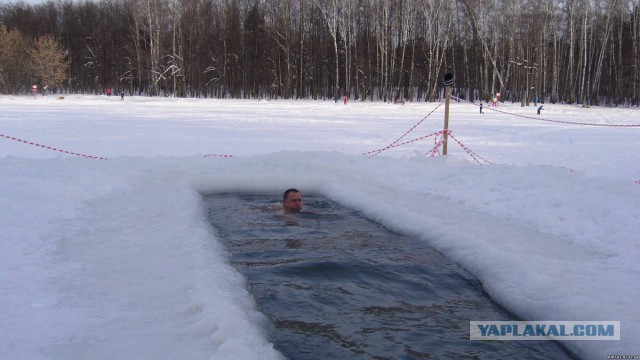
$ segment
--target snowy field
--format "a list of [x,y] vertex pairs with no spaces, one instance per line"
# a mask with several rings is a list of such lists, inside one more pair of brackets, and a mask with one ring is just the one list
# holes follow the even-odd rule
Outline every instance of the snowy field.
[[[621,321],[621,341],[568,341],[563,344],[584,359],[606,359],[608,355],[640,355],[640,110],[545,104],[541,117],[535,115],[535,108],[503,103],[496,110],[486,106],[481,116],[476,106],[465,103],[451,103],[450,134],[480,157],[480,165],[450,137],[447,156],[424,156],[435,146],[435,136],[384,151],[373,158],[362,154],[387,146],[423,120],[402,142],[439,131],[443,128],[444,108],[437,103],[392,104],[350,102],[347,106],[329,101],[273,101],[145,98],[144,97],[69,96],[57,101],[56,97],[0,97],[0,359],[280,359],[265,335],[265,317],[259,313],[242,277],[232,266],[205,216],[201,194],[220,191],[266,192],[277,202],[286,188],[293,187],[327,197],[356,210],[394,230],[423,239],[478,277],[492,298],[523,319],[551,321]],[[57,150],[101,158],[86,158]],[[17,139],[55,148],[47,149]]]

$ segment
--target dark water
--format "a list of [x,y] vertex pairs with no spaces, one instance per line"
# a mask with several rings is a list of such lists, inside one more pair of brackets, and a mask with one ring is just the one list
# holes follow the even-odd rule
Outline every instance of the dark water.
[[422,242],[390,231],[352,211],[321,197],[304,196],[305,213],[296,215],[295,219],[284,219],[275,215],[272,207],[278,199],[262,195],[240,194],[206,195],[210,220],[219,233],[221,240],[231,255],[232,263],[246,277],[259,308],[271,320],[270,339],[278,350],[291,359],[571,359],[556,343],[547,341],[469,341],[469,322],[473,320],[518,320],[489,299],[478,280]]

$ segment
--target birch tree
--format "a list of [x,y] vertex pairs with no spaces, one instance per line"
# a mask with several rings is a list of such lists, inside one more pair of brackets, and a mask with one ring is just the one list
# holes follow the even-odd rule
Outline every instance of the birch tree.
[[602,75],[602,71],[604,64],[605,56],[609,47],[610,42],[613,31],[613,25],[616,14],[616,10],[618,6],[618,0],[610,0],[607,5],[606,13],[602,14],[605,20],[603,28],[599,33],[599,45],[596,49],[597,53],[597,58],[594,75],[592,91],[593,94],[597,94],[599,88]]
[[631,30],[633,42],[632,43],[633,64],[632,65],[633,69],[632,84],[632,97],[636,106],[640,105],[640,1],[637,1],[634,5],[631,18]]
[[137,24],[141,26],[142,32],[136,30],[137,36],[141,37],[146,44],[148,49],[148,54],[149,68],[148,72],[149,86],[149,95],[155,96],[160,94],[160,89],[161,71],[160,67],[161,61],[162,37],[165,24],[167,11],[167,0],[134,0],[135,12],[134,14],[137,18]]
[[334,96],[340,95],[339,59],[338,46],[338,33],[339,29],[338,27],[341,15],[340,13],[340,9],[342,2],[338,0],[315,0],[317,6],[320,11],[327,26],[328,32],[331,38],[334,52]]
[[474,31],[478,37],[483,51],[483,56],[487,58],[488,61],[492,66],[495,71],[496,76],[500,84],[500,88],[504,87],[504,82],[501,74],[497,66],[497,63],[492,54],[487,43],[487,41],[483,35],[479,26],[476,13],[470,1],[468,0],[462,0],[472,25]]
[[280,95],[286,98],[291,98],[293,94],[294,62],[294,52],[296,45],[294,41],[295,37],[296,27],[295,22],[297,18],[295,14],[296,10],[294,0],[282,0],[275,2],[269,2],[266,6],[269,16],[268,15],[269,22],[268,26],[271,37],[277,46],[276,53],[282,53],[282,65],[273,71],[278,71],[277,77],[281,88]]
[[390,80],[391,55],[393,46],[390,36],[392,22],[390,5],[388,0],[378,0],[376,6],[376,10],[375,17],[376,21],[375,26],[375,31],[377,43],[376,50],[376,63],[378,99],[381,99],[386,102],[389,96],[388,89]]
[[452,29],[453,19],[453,13],[450,1],[442,0],[430,0],[422,3],[420,10],[425,22],[426,28],[425,39],[427,43],[426,53],[424,55],[428,65],[426,77],[427,89],[427,100],[433,100],[436,95],[436,91],[439,86],[441,70],[450,38],[449,34]]

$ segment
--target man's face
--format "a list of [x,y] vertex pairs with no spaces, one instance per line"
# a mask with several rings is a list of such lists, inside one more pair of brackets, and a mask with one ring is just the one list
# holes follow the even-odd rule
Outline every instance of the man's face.
[[287,197],[283,202],[283,206],[286,213],[296,213],[300,211],[302,207],[302,197],[300,192],[290,192],[287,196]]

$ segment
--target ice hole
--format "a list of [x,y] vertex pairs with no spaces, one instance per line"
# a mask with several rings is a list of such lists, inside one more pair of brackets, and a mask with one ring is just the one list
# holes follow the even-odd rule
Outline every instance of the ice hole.
[[487,358],[568,359],[573,358],[552,341],[469,341],[469,321],[520,320],[490,300],[477,279],[430,247],[426,242],[393,232],[353,211],[323,197],[304,195],[304,211],[292,218],[277,216],[273,206],[280,200],[275,195],[226,193],[204,195],[210,221],[217,230],[219,239],[230,253],[232,264],[245,276],[258,307],[270,321],[269,337],[276,349],[290,359],[453,358]]

